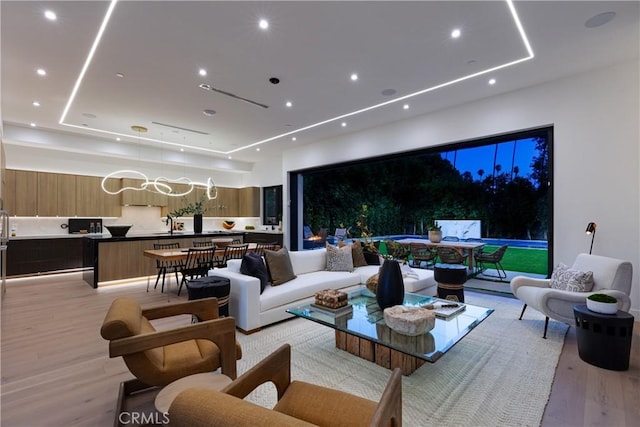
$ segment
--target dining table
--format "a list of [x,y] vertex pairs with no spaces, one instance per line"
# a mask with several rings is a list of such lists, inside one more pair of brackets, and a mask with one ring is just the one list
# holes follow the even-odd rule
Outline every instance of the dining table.
[[[143,253],[144,256],[155,260],[166,261],[175,261],[186,260],[189,248],[178,248],[176,249],[146,249]],[[225,252],[225,248],[216,245],[215,256],[218,257],[222,257]],[[257,245],[256,243],[248,243],[247,251],[252,251],[256,249]],[[196,249],[203,249],[200,247]]]
[[453,241],[442,241],[435,243],[425,239],[415,238],[405,238],[397,240],[398,243],[403,244],[420,244],[430,248],[446,247],[451,248],[464,255],[466,251],[468,271],[473,272],[474,262],[474,250],[476,251],[487,244],[483,242]]

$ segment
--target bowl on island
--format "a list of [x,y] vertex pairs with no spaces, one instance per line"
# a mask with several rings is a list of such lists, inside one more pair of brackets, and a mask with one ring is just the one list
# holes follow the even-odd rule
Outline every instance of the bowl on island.
[[231,220],[224,220],[222,223],[223,228],[227,230],[230,230],[234,228],[235,226],[235,221]]
[[133,225],[105,225],[105,227],[110,233],[113,237],[124,237],[132,226]]

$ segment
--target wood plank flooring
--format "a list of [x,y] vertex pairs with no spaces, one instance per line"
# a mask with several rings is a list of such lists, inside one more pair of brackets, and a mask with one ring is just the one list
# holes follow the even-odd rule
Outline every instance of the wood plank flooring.
[[[83,282],[79,273],[8,280],[7,291],[1,306],[1,348],[0,421],[3,426],[110,426],[113,422],[119,382],[132,378],[121,358],[108,359],[108,343],[100,337],[99,330],[105,314],[113,299],[120,296],[130,296],[144,304],[167,303],[168,296],[152,288],[146,293],[146,282],[93,289]],[[582,361],[577,354],[575,328],[570,328],[556,373],[551,396],[542,421],[543,426],[575,426],[590,425],[613,426],[636,426],[640,419],[640,324],[635,323],[630,370],[623,372],[609,371],[592,366]],[[171,282],[171,302],[186,300],[186,291],[179,298],[175,294],[176,284]],[[187,317],[166,322],[160,326],[168,327],[188,321]]]

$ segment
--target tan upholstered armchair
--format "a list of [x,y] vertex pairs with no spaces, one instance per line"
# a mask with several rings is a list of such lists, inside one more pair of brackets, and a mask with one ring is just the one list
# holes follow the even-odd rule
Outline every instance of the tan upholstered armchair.
[[546,338],[549,318],[557,320],[571,325],[575,325],[575,317],[573,313],[573,307],[578,304],[586,304],[586,298],[593,293],[605,293],[618,299],[618,308],[623,311],[629,311],[631,303],[629,296],[632,282],[632,266],[630,262],[618,259],[582,253],[577,256],[572,269],[586,272],[593,271],[593,289],[589,292],[576,292],[551,288],[551,281],[547,279],[538,279],[521,276],[514,277],[510,284],[513,294],[525,303],[519,319],[521,319],[528,305],[546,315],[543,338]]
[[[313,425],[346,427],[351,426],[400,426],[402,422],[402,397],[401,384],[402,376],[399,369],[395,369],[378,403],[344,392],[298,381],[290,381],[290,362],[291,350],[289,345],[284,345],[230,384],[221,391],[194,388],[186,390],[179,394],[173,402],[169,410],[169,417],[172,426],[196,427],[213,426],[219,427],[234,426],[313,426]],[[278,402],[272,410],[243,400],[255,388],[266,382],[273,382],[277,390]]]
[[[232,317],[218,318],[217,298],[210,298],[164,305],[142,309],[135,300],[128,298],[119,298],[114,300],[106,315],[101,330],[102,337],[109,341],[109,354],[111,358],[122,356],[130,372],[137,378],[121,383],[120,387],[116,412],[116,420],[121,411],[125,400],[130,394],[157,386],[164,386],[180,378],[194,374],[214,371],[221,367],[222,373],[232,378],[237,376],[236,360],[241,358],[242,352],[235,338],[235,322]],[[156,331],[150,320],[183,314],[195,315],[201,322],[161,331]]]

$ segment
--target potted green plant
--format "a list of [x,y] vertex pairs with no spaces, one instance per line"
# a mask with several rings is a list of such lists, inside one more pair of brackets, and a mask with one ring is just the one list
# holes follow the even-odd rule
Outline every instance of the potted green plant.
[[592,311],[602,314],[615,314],[618,309],[617,300],[615,297],[608,295],[599,293],[595,293],[588,296],[586,302],[587,308]]
[[429,226],[429,240],[433,243],[439,243],[442,239],[442,234],[441,227],[434,219]]
[[[170,213],[169,217],[173,219],[189,214],[193,214],[194,222],[194,233],[201,233],[203,226],[203,215],[207,209],[204,203],[206,199],[206,195],[203,194],[201,198],[195,202],[189,203],[183,207],[176,210]],[[186,201],[186,197],[182,199]]]

